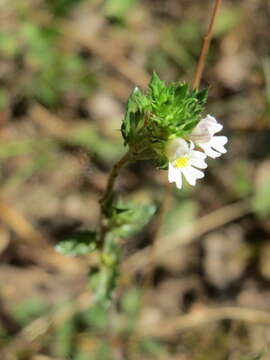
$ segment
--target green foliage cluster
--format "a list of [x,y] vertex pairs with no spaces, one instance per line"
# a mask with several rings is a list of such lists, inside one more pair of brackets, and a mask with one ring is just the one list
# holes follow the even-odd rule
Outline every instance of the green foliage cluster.
[[143,92],[136,87],[128,100],[126,114],[121,129],[125,144],[131,148],[136,159],[155,159],[161,168],[167,168],[166,145],[168,140],[178,137],[184,137],[188,135],[198,123],[206,102],[208,93],[207,89],[201,90],[190,90],[187,83],[177,84],[174,83],[166,85],[154,71],[150,84],[148,92]]
[[102,250],[99,249],[100,245],[98,241],[99,239],[97,232],[91,231],[79,231],[74,233],[68,238],[59,242],[56,246],[56,250],[61,253],[68,256],[78,256],[86,255],[94,251],[99,251],[100,259],[99,267],[95,273],[90,275],[90,285],[94,292],[97,303],[105,305],[109,304],[113,293],[116,287],[119,273],[119,265],[122,253],[122,249],[119,243],[119,239],[126,239],[137,234],[151,219],[157,208],[152,204],[140,204],[130,201],[118,200],[114,205],[110,206],[110,210],[107,214],[107,230],[104,244]]
[[[128,101],[126,113],[121,129],[125,144],[129,146],[130,151],[128,161],[135,161],[145,159],[151,159],[156,161],[160,167],[165,168],[168,162],[166,151],[167,141],[177,137],[186,137],[198,123],[208,94],[207,90],[190,90],[187,84],[173,84],[166,85],[154,71],[147,93],[135,88]],[[100,251],[100,262],[99,267],[95,274],[91,274],[91,285],[94,291],[97,302],[105,305],[109,303],[116,285],[119,272],[119,265],[121,257],[121,246],[118,239],[126,239],[138,233],[150,220],[156,211],[156,207],[151,204],[139,204],[130,201],[116,200],[112,188],[106,196],[106,200],[102,205],[102,211],[104,226],[100,232],[80,232],[75,234],[67,240],[61,242],[56,246],[57,250],[67,255],[84,255],[95,250]],[[100,240],[103,244],[100,250]]]

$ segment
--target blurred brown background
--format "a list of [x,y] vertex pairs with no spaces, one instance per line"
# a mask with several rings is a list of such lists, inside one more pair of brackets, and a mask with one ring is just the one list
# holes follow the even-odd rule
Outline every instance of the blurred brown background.
[[[210,163],[204,179],[194,189],[186,185],[182,191],[174,190],[161,235],[158,241],[154,281],[141,305],[137,298],[156,224],[154,220],[139,234],[124,244],[125,252],[123,270],[114,304],[111,309],[91,308],[88,294],[89,270],[96,267],[96,253],[77,258],[65,257],[53,251],[53,246],[78,229],[95,229],[99,214],[98,201],[105,186],[108,173],[112,165],[124,152],[120,131],[126,101],[134,86],[146,87],[154,68],[164,81],[192,81],[203,37],[207,29],[214,1],[168,0],[0,0],[0,259],[0,359],[68,360],[109,359],[234,360],[269,359],[270,289],[270,52],[269,35],[270,3],[263,0],[224,0],[218,16],[202,82],[210,91],[206,112],[215,116],[224,126],[224,133],[229,138],[227,155]],[[117,185],[118,190],[139,202],[150,201],[162,203],[167,173],[154,168],[153,163],[143,162],[124,169]],[[135,325],[140,313],[140,323]]]

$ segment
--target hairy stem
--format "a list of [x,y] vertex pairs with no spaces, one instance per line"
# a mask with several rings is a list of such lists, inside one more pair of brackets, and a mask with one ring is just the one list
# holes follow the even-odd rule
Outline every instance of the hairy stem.
[[119,174],[120,169],[126,165],[130,160],[130,151],[128,151],[113,167],[109,175],[107,183],[106,188],[102,197],[100,200],[101,208],[103,213],[105,209],[105,207],[112,194],[115,183],[116,180]]
[[104,244],[104,239],[107,229],[105,224],[104,224],[106,216],[107,208],[110,200],[113,194],[113,191],[115,184],[117,178],[122,167],[123,168],[131,159],[131,151],[129,150],[113,167],[110,173],[108,178],[106,187],[102,197],[100,200],[100,204],[101,208],[100,213],[100,235],[99,233],[100,240],[100,244]]

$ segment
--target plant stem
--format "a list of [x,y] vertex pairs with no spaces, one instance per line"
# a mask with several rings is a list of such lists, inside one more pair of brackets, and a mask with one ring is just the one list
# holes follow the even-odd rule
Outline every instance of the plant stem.
[[198,89],[200,85],[202,75],[206,61],[206,59],[211,41],[212,37],[213,29],[218,10],[221,4],[221,0],[215,0],[215,4],[210,22],[207,33],[204,37],[203,44],[200,53],[197,67],[196,72],[194,79],[193,86],[194,89]]
[[131,151],[129,150],[113,167],[110,173],[108,178],[106,187],[102,197],[100,200],[100,204],[101,208],[100,213],[100,232],[99,236],[101,245],[103,244],[105,235],[107,230],[105,225],[104,222],[106,216],[106,212],[109,201],[111,199],[116,180],[118,176],[121,169],[122,168],[131,160]]
[[130,151],[128,151],[113,167],[109,175],[107,183],[106,188],[102,197],[100,200],[101,207],[101,211],[104,212],[106,204],[110,198],[112,194],[116,179],[119,174],[120,169],[126,165],[130,160]]

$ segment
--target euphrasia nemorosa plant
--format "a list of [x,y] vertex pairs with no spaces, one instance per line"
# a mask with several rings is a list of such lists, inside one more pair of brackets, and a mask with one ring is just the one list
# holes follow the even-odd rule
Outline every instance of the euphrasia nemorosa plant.
[[207,166],[206,160],[207,156],[215,158],[226,152],[224,146],[227,142],[227,137],[215,135],[223,128],[212,115],[202,116],[208,95],[208,90],[190,89],[187,83],[174,83],[167,85],[159,78],[157,74],[153,73],[148,90],[142,91],[136,87],[128,99],[126,113],[121,128],[124,143],[128,148],[127,152],[113,167],[109,176],[106,188],[100,201],[101,209],[100,223],[97,232],[84,232],[73,237],[72,241],[61,242],[58,246],[58,250],[75,255],[98,250],[100,254],[100,265],[96,274],[91,276],[91,281],[97,300],[108,304],[118,275],[121,255],[121,246],[119,240],[132,236],[139,231],[148,222],[155,211],[155,206],[151,204],[136,204],[115,197],[114,188],[115,182],[121,168],[129,163],[142,160],[153,160],[159,169],[168,170],[168,181],[176,183],[177,188],[181,189],[183,175],[188,183],[194,186],[197,180],[205,176],[203,171]]

